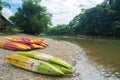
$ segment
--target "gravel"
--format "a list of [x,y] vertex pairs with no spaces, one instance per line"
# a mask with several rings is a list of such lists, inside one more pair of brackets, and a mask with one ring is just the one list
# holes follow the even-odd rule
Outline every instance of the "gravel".
[[[0,80],[73,80],[76,74],[75,75],[75,70],[72,71],[74,71],[74,74],[70,75],[62,76],[64,77],[49,76],[36,73],[22,69],[14,66],[8,63],[6,59],[7,56],[13,54],[17,54],[17,51],[12,51],[0,48]],[[44,38],[44,41],[48,43],[50,45],[44,49],[31,50],[34,51],[43,52],[43,53],[55,56],[60,58],[71,64],[73,66],[73,70],[74,69],[75,61],[75,55],[81,52],[78,51],[82,51],[79,49],[81,48],[76,45],[69,42],[63,41],[59,41],[48,38]],[[16,38],[25,37],[34,39],[37,38],[41,38],[37,36],[28,35],[24,34],[15,34],[17,35],[1,36],[0,37],[0,41],[6,41],[6,37],[14,37],[12,38],[16,37],[14,38],[18,37]]]

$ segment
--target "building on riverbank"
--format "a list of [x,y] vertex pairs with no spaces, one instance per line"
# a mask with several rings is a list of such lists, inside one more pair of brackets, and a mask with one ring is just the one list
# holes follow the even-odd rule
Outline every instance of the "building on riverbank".
[[0,31],[11,30],[15,27],[15,24],[10,20],[8,16],[4,15],[4,13],[1,13],[0,18]]

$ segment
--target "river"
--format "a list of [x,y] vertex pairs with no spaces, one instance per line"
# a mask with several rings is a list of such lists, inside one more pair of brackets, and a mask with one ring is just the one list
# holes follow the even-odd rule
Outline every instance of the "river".
[[81,47],[82,47],[85,52],[81,54],[78,54],[76,57],[76,62],[74,70],[75,70],[75,76],[76,76],[74,80],[120,80],[120,40],[104,39],[91,39],[83,38],[67,37],[57,37],[55,36],[51,38],[54,38],[52,39],[59,40],[63,40],[71,42]]

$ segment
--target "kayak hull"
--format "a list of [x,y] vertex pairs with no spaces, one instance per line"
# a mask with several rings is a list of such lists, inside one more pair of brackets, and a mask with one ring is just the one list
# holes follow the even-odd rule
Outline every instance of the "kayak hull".
[[13,65],[27,70],[39,73],[48,75],[61,76],[65,75],[62,71],[53,66],[47,62],[39,60],[37,60],[27,57],[19,55],[12,55],[7,57],[7,61]]

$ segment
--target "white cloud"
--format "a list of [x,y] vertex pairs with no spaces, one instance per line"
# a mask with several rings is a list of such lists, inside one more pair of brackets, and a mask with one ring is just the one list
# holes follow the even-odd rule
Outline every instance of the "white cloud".
[[53,25],[62,24],[68,24],[70,20],[72,20],[74,16],[75,16],[80,13],[82,8],[86,8],[84,9],[88,8],[93,7],[98,4],[102,2],[104,0],[42,0],[41,4],[44,6],[46,6],[49,12],[53,14],[52,20],[53,24]]
[[[102,2],[104,0],[42,0],[41,3],[42,5],[47,7],[48,11],[49,12],[53,15],[52,20],[53,25],[62,24],[68,24],[69,22],[70,21],[77,15],[80,13],[82,8],[86,8],[84,9],[88,8],[93,7],[98,4]],[[10,3],[12,8],[11,8],[14,13],[16,10],[15,6],[16,7],[18,7],[22,4],[21,0],[2,0],[7,2]],[[10,9],[5,8],[4,7],[3,11],[6,16],[9,16],[14,14],[9,10]]]

